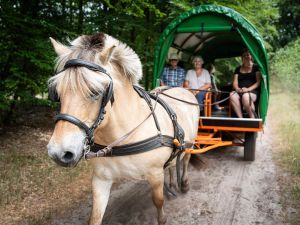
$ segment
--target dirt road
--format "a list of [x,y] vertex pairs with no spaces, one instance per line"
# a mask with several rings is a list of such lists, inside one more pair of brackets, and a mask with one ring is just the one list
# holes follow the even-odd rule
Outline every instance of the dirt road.
[[[257,141],[257,147],[256,160],[253,162],[246,162],[242,160],[243,156],[243,152],[242,148],[226,148],[212,151],[204,155],[208,164],[206,169],[199,172],[190,167],[191,190],[186,194],[179,194],[177,198],[171,199],[165,201],[165,209],[168,219],[167,225],[247,225],[254,224],[275,225],[286,224],[280,201],[279,188],[276,177],[276,168],[272,160],[272,140],[270,132],[270,128],[266,125],[264,134],[259,135]],[[152,203],[148,185],[144,182],[127,182],[113,187],[110,200],[106,212],[103,225],[149,225],[156,224],[156,211]],[[66,217],[53,219],[48,225],[73,225],[86,224],[88,219],[91,208],[91,196],[89,196],[86,201],[81,207],[70,212]]]

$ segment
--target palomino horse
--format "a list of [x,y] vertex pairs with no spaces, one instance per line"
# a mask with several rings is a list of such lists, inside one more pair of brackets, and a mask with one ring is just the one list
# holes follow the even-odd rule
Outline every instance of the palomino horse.
[[[174,128],[169,115],[160,103],[150,100],[154,107],[150,109],[148,103],[138,94],[133,85],[137,85],[142,76],[142,66],[139,58],[133,50],[124,44],[108,35],[101,33],[90,36],[81,36],[71,42],[71,46],[66,46],[51,39],[54,48],[58,56],[57,67],[58,73],[49,80],[49,90],[55,93],[60,100],[61,110],[56,119],[55,129],[47,147],[49,156],[58,164],[64,166],[76,166],[82,157],[88,158],[90,145],[94,142],[106,146],[118,140],[118,144],[124,145],[141,141],[158,134],[174,136]],[[158,213],[158,223],[163,224],[167,221],[163,209],[164,165],[173,151],[173,147],[161,146],[150,151],[143,151],[137,154],[110,157],[107,147],[100,155],[94,154],[90,162],[93,166],[92,188],[93,192],[93,203],[90,224],[101,224],[108,200],[112,183],[125,178],[134,179],[147,179],[152,189],[152,198]],[[178,122],[185,131],[185,142],[193,142],[197,135],[199,112],[199,107],[191,105],[163,96],[162,97],[176,113]],[[188,91],[182,88],[175,88],[166,91],[167,94],[190,102],[197,103],[195,97]],[[182,190],[188,190],[187,166],[190,156],[185,154],[182,178]],[[156,119],[151,115],[151,111],[156,113]],[[159,133],[156,124],[160,126]]]

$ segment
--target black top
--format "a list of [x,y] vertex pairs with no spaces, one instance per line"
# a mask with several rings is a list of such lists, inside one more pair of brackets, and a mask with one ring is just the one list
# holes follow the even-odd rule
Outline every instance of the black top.
[[[259,71],[258,66],[255,64],[253,64],[251,72],[247,73],[244,73],[240,72],[241,66],[237,67],[235,70],[234,74],[238,74],[238,86],[241,88],[245,87],[247,88],[253,85],[257,81],[256,78],[256,72]],[[256,89],[250,92],[257,93],[257,89]]]

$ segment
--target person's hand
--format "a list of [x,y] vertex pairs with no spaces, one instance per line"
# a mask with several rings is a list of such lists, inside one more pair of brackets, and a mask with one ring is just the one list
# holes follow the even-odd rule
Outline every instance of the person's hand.
[[199,94],[198,93],[198,91],[196,90],[192,90],[192,93],[195,95]]
[[250,91],[249,88],[243,87],[242,90],[243,93],[246,93]]
[[235,92],[239,93],[243,93],[243,88],[239,88],[235,90],[237,91]]

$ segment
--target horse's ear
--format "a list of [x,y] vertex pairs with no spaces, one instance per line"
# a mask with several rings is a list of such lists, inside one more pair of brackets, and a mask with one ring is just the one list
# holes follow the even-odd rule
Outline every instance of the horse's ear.
[[49,38],[50,40],[54,48],[54,49],[58,56],[71,52],[71,50],[66,46],[58,42],[54,39],[50,37]]
[[116,46],[114,45],[112,46],[106,50],[105,51],[104,50],[101,58],[102,60],[102,62],[104,65],[108,63],[106,62],[109,62],[112,56]]

